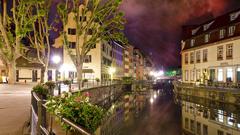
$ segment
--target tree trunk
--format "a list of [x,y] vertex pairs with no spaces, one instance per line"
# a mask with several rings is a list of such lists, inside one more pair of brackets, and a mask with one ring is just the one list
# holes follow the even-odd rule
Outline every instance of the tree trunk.
[[78,89],[81,90],[82,74],[82,66],[84,64],[82,64],[78,66],[77,67],[77,79],[78,85]]
[[15,84],[16,82],[16,64],[14,60],[13,63],[12,61],[9,65],[8,63],[8,69],[9,67],[8,72],[8,83],[11,84]]

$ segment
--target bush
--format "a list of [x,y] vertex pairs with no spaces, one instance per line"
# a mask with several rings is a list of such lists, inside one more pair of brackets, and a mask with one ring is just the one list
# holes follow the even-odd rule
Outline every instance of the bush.
[[69,80],[64,80],[63,83],[65,85],[70,85],[71,83],[71,81]]
[[46,87],[47,85],[49,89],[52,90],[56,87],[56,83],[52,81],[49,81],[45,83]]
[[[77,125],[79,125],[85,128],[90,132],[93,133],[99,127],[104,116],[104,110],[100,107],[93,105],[89,102],[89,97],[85,95],[77,94],[73,95],[70,93],[65,93],[58,97],[53,97],[47,101],[46,106],[47,106],[47,110],[55,115],[68,119],[72,121]],[[67,129],[70,129],[70,127],[62,122],[63,127]]]
[[40,95],[47,95],[48,93],[48,86],[43,84],[38,84],[32,88],[32,91],[35,92]]

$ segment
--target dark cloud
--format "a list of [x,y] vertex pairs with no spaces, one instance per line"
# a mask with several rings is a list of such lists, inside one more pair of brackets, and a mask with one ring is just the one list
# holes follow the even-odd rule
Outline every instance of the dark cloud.
[[160,65],[171,66],[180,65],[180,48],[181,26],[184,25],[194,23],[199,23],[211,18],[215,17],[226,12],[234,9],[240,7],[240,3],[239,0],[124,0],[121,9],[125,12],[127,21],[125,33],[129,39],[130,43],[144,50],[144,52],[153,54],[154,61]]

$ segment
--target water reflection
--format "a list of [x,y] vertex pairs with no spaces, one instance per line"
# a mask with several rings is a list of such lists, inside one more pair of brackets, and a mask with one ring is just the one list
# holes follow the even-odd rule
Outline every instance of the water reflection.
[[[195,97],[196,99],[194,102],[194,98],[186,98],[192,100],[181,99],[180,101],[178,98],[178,103],[180,103],[182,107],[182,126],[184,134],[208,135],[240,135],[240,117],[239,106],[235,105],[226,104],[219,102],[215,102],[202,99],[199,99]],[[213,106],[214,103],[217,106]]]
[[240,135],[240,106],[232,104],[226,104],[222,102],[215,102],[199,98],[186,96],[181,96],[173,95],[172,88],[172,84],[168,82],[167,83],[163,83],[155,87],[155,90],[141,91],[136,92],[128,93],[122,96],[121,99],[112,106],[112,111],[113,113],[109,119],[103,127],[101,133],[104,135]]

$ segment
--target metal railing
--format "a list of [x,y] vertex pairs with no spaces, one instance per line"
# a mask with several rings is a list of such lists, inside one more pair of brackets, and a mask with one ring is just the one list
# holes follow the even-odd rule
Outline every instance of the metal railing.
[[[32,92],[32,97],[31,101],[32,105],[32,114],[34,113],[36,118],[34,119],[37,121],[31,121],[32,123],[36,123],[35,127],[31,127],[33,133],[34,132],[34,130],[37,135],[51,135],[53,132],[53,117],[59,117],[57,116],[52,116],[51,114],[47,113],[47,107],[45,106],[46,100],[44,100],[44,97],[42,97],[34,92]],[[92,88],[87,89],[80,91],[83,94],[88,94],[90,98],[90,102],[101,107],[106,109],[107,110],[111,107],[113,103],[120,99],[121,95],[126,91],[122,84],[113,84],[115,85],[107,86],[103,86]],[[76,131],[78,135],[88,135],[92,134],[92,133],[68,119],[64,118],[60,118],[60,120],[68,125]],[[132,86],[134,90],[138,88],[136,86],[140,87],[141,89],[145,88],[147,89],[151,87],[149,82],[135,82]],[[107,122],[111,122],[110,118],[115,118],[113,117],[109,117],[108,119],[104,118],[103,121],[103,127],[100,134],[102,134],[107,133],[103,130],[110,130],[105,126],[107,125],[111,125]],[[74,92],[73,94],[74,94],[78,92]],[[31,116],[34,117],[34,115]],[[35,124],[30,124],[33,125]]]

